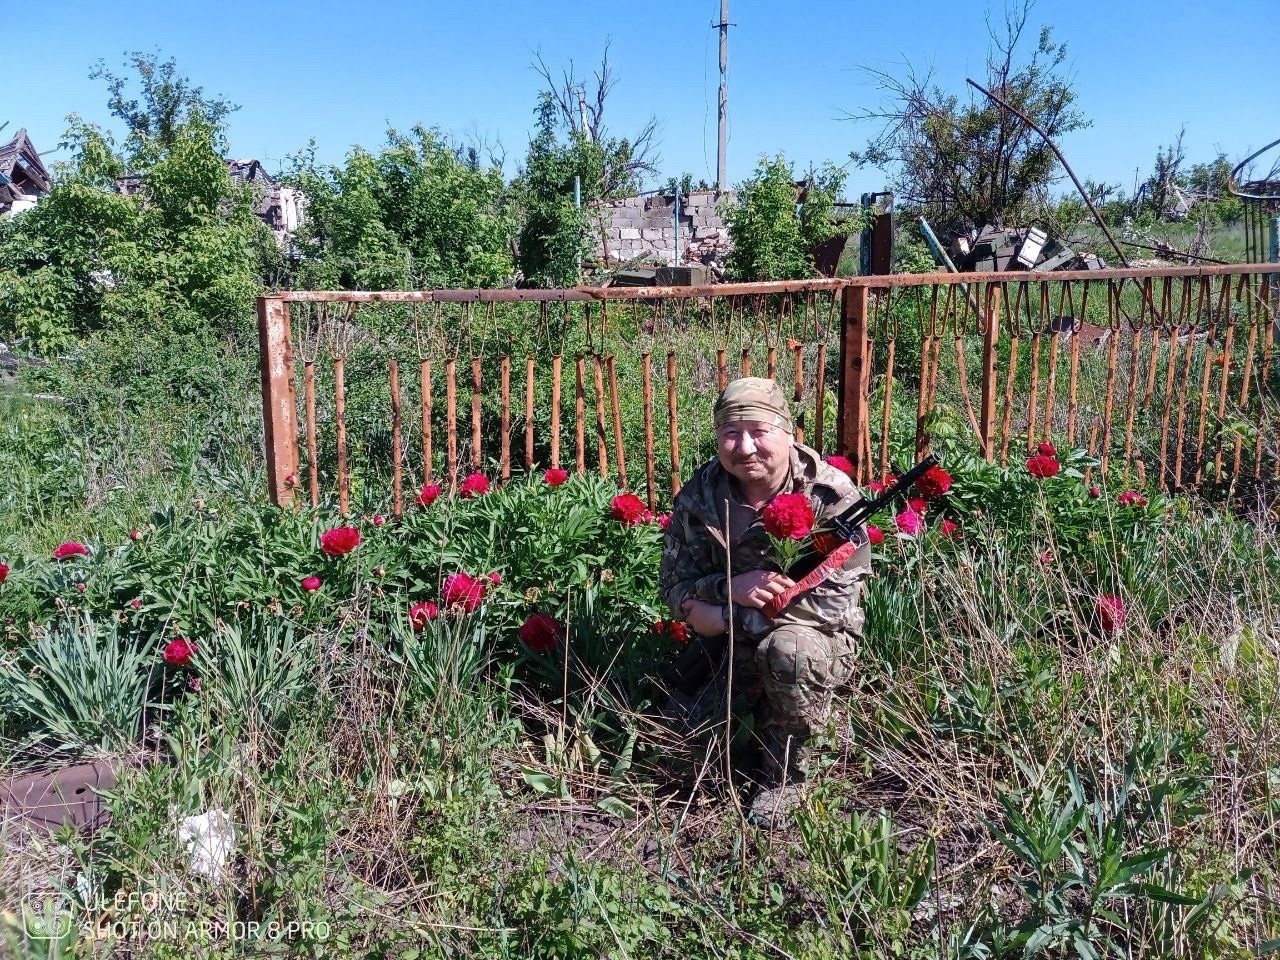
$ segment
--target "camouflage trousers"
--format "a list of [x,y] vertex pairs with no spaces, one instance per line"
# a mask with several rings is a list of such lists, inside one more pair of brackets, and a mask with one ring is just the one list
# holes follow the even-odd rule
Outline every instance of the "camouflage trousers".
[[[755,640],[740,636],[735,639],[732,676],[732,711],[738,718],[750,713],[763,751],[761,771],[766,781],[779,782],[803,780],[807,773],[807,741],[828,723],[834,690],[848,681],[855,670],[856,638],[844,633],[827,633],[804,625],[782,624]],[[688,729],[693,730],[723,719],[725,686],[729,679],[728,650],[722,652],[719,669],[708,684],[679,706]],[[707,641],[696,637],[694,643]]]

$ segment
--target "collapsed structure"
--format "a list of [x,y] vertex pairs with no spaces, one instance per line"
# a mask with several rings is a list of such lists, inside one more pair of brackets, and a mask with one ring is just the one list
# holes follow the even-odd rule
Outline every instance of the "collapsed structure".
[[25,128],[19,130],[12,139],[0,147],[0,215],[14,215],[35,206],[40,197],[47,196],[51,188],[51,179]]

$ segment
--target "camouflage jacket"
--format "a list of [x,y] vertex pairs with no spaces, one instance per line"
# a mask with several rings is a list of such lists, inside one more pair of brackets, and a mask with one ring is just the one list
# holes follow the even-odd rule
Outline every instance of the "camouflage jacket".
[[[683,619],[682,602],[691,597],[722,605],[727,603],[726,553],[731,553],[733,575],[757,569],[777,569],[760,514],[738,501],[730,486],[730,476],[715,458],[697,470],[677,496],[666,532],[660,571],[660,588],[673,616]],[[757,609],[735,606],[735,627],[752,637],[760,638],[781,623],[795,623],[827,631],[860,634],[864,618],[860,604],[862,585],[871,572],[870,546],[865,543],[842,567],[816,588],[800,597],[773,621]],[[818,521],[846,510],[863,498],[846,474],[829,465],[810,447],[794,444],[791,475],[782,492],[808,494]],[[732,514],[750,521],[725,537],[725,503],[732,498],[736,506]]]

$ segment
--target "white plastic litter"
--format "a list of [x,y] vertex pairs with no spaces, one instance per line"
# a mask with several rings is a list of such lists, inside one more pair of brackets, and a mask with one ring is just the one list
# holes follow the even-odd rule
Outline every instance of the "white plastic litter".
[[235,839],[231,818],[225,811],[215,808],[202,814],[183,818],[178,825],[178,839],[187,849],[190,859],[189,869],[195,874],[206,877],[215,883],[220,883],[224,878],[228,863],[234,851]]

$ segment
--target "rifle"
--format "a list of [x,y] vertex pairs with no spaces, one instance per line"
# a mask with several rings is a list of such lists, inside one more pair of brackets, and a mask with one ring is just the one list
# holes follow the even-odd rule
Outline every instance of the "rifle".
[[[866,540],[865,524],[872,517],[910,489],[929,469],[939,464],[938,458],[931,453],[904,474],[873,500],[861,500],[843,513],[823,523],[824,528],[814,539],[814,550],[798,559],[789,574],[796,584],[766,604],[762,612],[772,619],[797,598],[820,584],[833,572],[839,569]],[[718,668],[727,643],[727,635],[711,638],[695,635],[679,656],[663,674],[664,682],[692,695]]]
[[822,583],[835,571],[841,568],[848,559],[867,539],[865,525],[868,520],[910,489],[925,473],[940,462],[934,454],[929,454],[900,477],[877,497],[871,500],[861,500],[843,513],[824,522],[822,530],[813,538],[814,549],[797,560],[788,573],[795,585],[772,599],[762,608],[762,612],[772,619],[799,597]]

